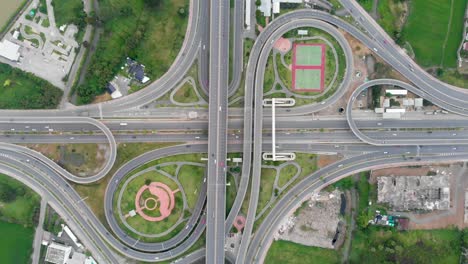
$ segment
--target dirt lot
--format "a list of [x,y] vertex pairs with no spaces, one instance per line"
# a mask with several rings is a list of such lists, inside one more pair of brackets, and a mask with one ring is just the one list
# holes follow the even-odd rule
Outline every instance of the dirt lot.
[[30,144],[26,146],[39,152],[57,163],[68,171],[79,176],[88,176],[96,174],[104,165],[109,154],[109,149],[107,144]]
[[338,155],[319,155],[318,157],[317,166],[318,168],[322,168],[328,165],[338,161],[342,159],[342,157]]

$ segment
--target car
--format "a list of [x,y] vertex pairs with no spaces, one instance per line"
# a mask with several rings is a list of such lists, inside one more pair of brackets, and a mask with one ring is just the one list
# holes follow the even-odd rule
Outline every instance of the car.
[[338,167],[339,168],[343,167],[343,164],[339,164]]
[[388,154],[388,152],[386,151],[384,152],[382,153],[384,154]]
[[381,126],[383,124],[379,122],[379,123],[376,124],[379,126]]
[[452,136],[456,136],[458,134],[454,133],[453,132]]

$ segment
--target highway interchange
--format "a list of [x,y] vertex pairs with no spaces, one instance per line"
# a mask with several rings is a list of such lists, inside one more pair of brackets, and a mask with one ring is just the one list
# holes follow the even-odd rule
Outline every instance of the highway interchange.
[[[339,179],[360,171],[376,168],[428,163],[464,161],[468,160],[468,119],[464,118],[468,114],[467,91],[443,83],[428,74],[409,58],[354,0],[341,0],[344,6],[366,32],[339,18],[323,12],[308,9],[287,13],[274,20],[257,36],[246,66],[243,70],[242,39],[244,11],[241,0],[234,1],[232,33],[230,29],[229,1],[192,0],[186,37],[182,48],[172,66],[165,75],[142,90],[126,97],[108,102],[64,109],[30,111],[0,110],[0,130],[5,132],[0,138],[0,171],[23,182],[39,193],[66,221],[100,263],[121,263],[123,255],[129,259],[152,262],[171,259],[182,256],[202,235],[206,227],[206,249],[196,251],[181,260],[187,263],[206,257],[206,263],[221,263],[226,256],[237,263],[253,263],[262,262],[276,228],[283,217],[311,193]],[[262,151],[271,148],[271,121],[268,110],[262,107],[265,66],[275,41],[285,33],[299,27],[314,27],[326,31],[336,39],[345,52],[346,72],[342,83],[333,95],[319,103],[288,109],[278,109],[277,134],[278,150],[314,153],[341,153],[346,158],[308,176],[281,197],[253,235],[253,228],[259,193]],[[114,196],[120,181],[134,169],[152,160],[172,155],[190,153],[208,153],[207,178],[186,228],[171,239],[160,243],[145,243],[127,235],[118,224],[112,210]],[[404,88],[457,115],[448,115],[453,119],[391,120],[384,121],[355,119],[352,113],[353,102],[362,91],[376,84],[393,84]],[[374,80],[361,85],[350,97],[344,115],[311,118],[310,114],[330,107],[345,95],[354,72],[352,50],[338,28],[354,36],[409,80],[411,84],[395,80]],[[40,153],[12,143],[69,143],[108,143],[110,152],[107,162],[99,173],[90,177],[79,177],[70,173]],[[94,214],[78,194],[68,183],[88,184],[100,180],[110,172],[117,155],[117,142],[159,142],[182,142],[184,144],[155,150],[142,154],[118,168],[109,181],[104,202],[108,229]],[[209,108],[148,109],[144,106],[167,93],[180,82],[197,58],[202,88],[209,96]],[[243,152],[242,172],[235,201],[226,219],[225,207],[226,158],[227,152]],[[238,256],[231,256],[225,253],[225,237],[229,231],[247,193],[250,184],[249,208]],[[244,107],[239,109],[228,108],[228,96],[244,88]],[[435,128],[453,129],[430,133],[419,131],[406,131],[405,128]],[[229,53],[233,51],[232,78],[229,82]],[[199,119],[187,120],[188,112],[198,112]],[[245,86],[240,88],[241,73],[245,72]],[[388,128],[400,129],[396,131],[375,131]],[[235,38],[230,52],[230,38]],[[333,130],[324,133],[320,129]]]

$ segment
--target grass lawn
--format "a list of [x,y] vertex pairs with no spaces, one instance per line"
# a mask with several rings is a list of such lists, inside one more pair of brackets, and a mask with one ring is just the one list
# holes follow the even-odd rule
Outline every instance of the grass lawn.
[[269,56],[266,67],[265,68],[264,79],[263,88],[263,92],[265,93],[271,90],[273,85],[275,81],[275,77],[273,60],[273,56]]
[[230,211],[235,200],[235,199],[237,192],[234,178],[235,177],[231,175],[233,174],[227,173],[227,177],[226,196],[226,216],[228,215]]
[[2,234],[0,237],[0,259],[1,263],[6,264],[25,264],[30,263],[30,258],[32,251],[32,246],[34,235],[34,229],[30,227],[25,227],[19,224],[9,223],[0,221],[0,234]]
[[0,63],[0,109],[51,109],[56,108],[61,98],[63,93],[60,89],[30,73],[27,73],[17,69],[13,68],[9,65]]
[[297,170],[296,166],[292,165],[288,165],[281,169],[279,176],[278,183],[278,187],[282,187],[292,179],[296,174],[298,170]]
[[75,24],[75,25],[79,26],[79,23],[85,23],[84,18],[87,16],[84,12],[84,6],[83,1],[79,0],[53,0],[52,3],[54,11],[55,18],[56,24],[59,27],[63,25]]
[[174,99],[176,102],[183,103],[195,103],[199,101],[199,99],[195,91],[195,88],[189,82],[185,82],[177,91],[174,95]]
[[83,85],[76,88],[79,98],[79,103],[83,104],[91,102],[95,96],[104,93],[106,83],[111,80],[123,64],[126,57],[132,57],[146,66],[145,73],[153,80],[159,78],[167,71],[177,55],[182,45],[185,35],[189,9],[189,0],[161,0],[158,5],[154,5],[155,1],[133,0],[102,0],[100,4],[100,17],[103,22],[104,33],[101,38],[87,73],[87,82]]
[[351,253],[350,258],[350,263],[448,263],[459,263],[461,251],[460,246],[460,231],[455,229],[433,230],[415,230],[404,232],[398,232],[392,229],[372,226],[366,229],[365,231],[357,230],[353,238]]
[[194,208],[198,199],[200,193],[200,189],[203,182],[203,179],[205,175],[205,168],[200,166],[187,165],[183,165],[179,172],[178,178],[181,184],[185,191],[187,200],[188,207],[192,209]]
[[270,200],[272,196],[273,190],[274,181],[276,176],[276,169],[262,168],[261,171],[261,177],[260,184],[259,197],[257,209],[257,213],[259,213],[267,204]]
[[316,264],[316,263],[325,264],[340,263],[340,258],[338,252],[334,250],[315,247],[311,247],[302,245],[287,241],[278,240],[273,242],[269,250],[265,259],[265,263],[274,264],[285,264],[289,263],[293,264],[300,263],[307,264],[305,263]]
[[[40,196],[20,182],[6,175],[0,174],[0,192],[2,195],[2,199],[0,199],[0,221],[5,221],[23,225],[27,227],[33,227],[35,224],[34,218],[37,210],[39,210],[40,204]],[[10,199],[3,199],[3,197],[7,197]]]
[[456,53],[461,40],[463,28],[463,19],[466,5],[468,0],[453,0],[449,1],[431,0],[411,0],[410,14],[407,22],[402,31],[403,36],[412,46],[415,53],[417,62],[424,67],[435,66],[456,67],[457,62]]

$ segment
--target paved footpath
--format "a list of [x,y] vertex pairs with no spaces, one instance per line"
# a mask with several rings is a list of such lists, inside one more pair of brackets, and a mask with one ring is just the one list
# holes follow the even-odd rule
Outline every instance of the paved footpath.
[[38,264],[39,262],[41,248],[41,244],[44,230],[43,229],[43,225],[45,217],[45,211],[47,207],[48,202],[44,197],[41,201],[40,214],[38,223],[36,229],[33,245],[32,264]]

